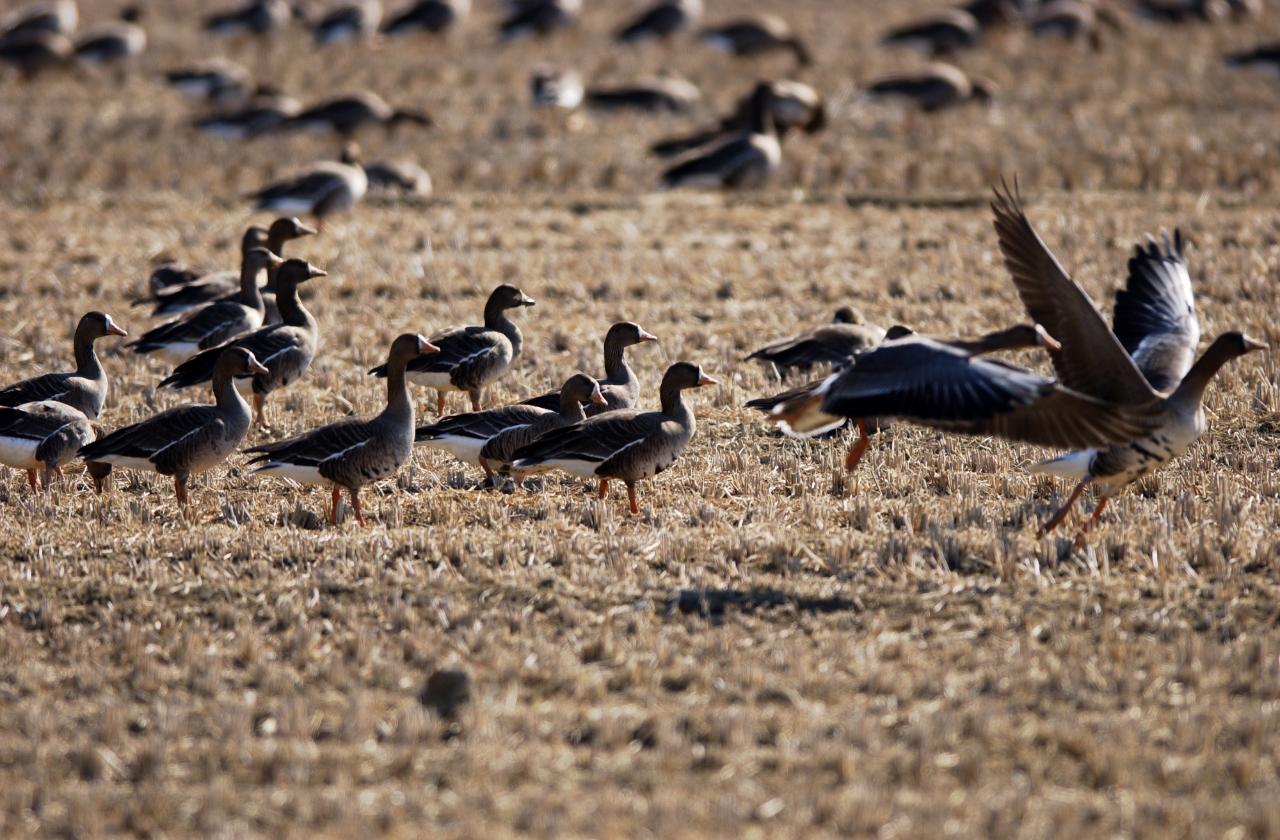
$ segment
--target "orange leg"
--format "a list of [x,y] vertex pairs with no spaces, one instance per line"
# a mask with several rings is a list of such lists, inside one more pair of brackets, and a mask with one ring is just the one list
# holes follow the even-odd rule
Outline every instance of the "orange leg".
[[179,507],[185,510],[187,508],[189,500],[187,491],[186,478],[180,475],[175,475],[174,479],[175,493]]
[[640,513],[634,482],[626,482],[630,508],[630,512],[635,515]]
[[855,443],[848,452],[845,459],[845,467],[847,471],[852,472],[856,470],[859,463],[869,445],[869,437],[866,426],[865,420],[859,419],[857,425],[859,432],[859,436]]
[[1079,548],[1083,546],[1086,537],[1099,520],[1109,501],[1109,496],[1103,496],[1098,503],[1089,519],[1083,527],[1075,541],[1075,547]]
[[608,479],[600,479],[599,483],[598,498],[603,500],[607,497],[609,481]]
[[348,491],[350,496],[357,521],[361,527],[367,527],[367,523],[363,517],[357,489],[353,488]]
[[331,525],[337,525],[337,515],[340,502],[341,488],[336,485],[332,488],[331,507],[329,520]]
[[1038,533],[1038,537],[1042,537],[1051,532],[1064,521],[1073,506],[1083,492],[1086,486],[1086,482],[1080,482],[1073,491],[1067,501],[1057,513],[1042,527]]
[[265,419],[265,404],[266,394],[253,393],[254,425],[266,429],[270,428]]
[[40,488],[37,479],[37,472],[33,469],[28,469],[26,472],[28,482],[34,493],[39,494]]
[[481,391],[472,391],[469,392],[472,411],[481,411]]
[[444,391],[437,391],[437,416],[444,416],[445,412],[446,399],[446,395]]

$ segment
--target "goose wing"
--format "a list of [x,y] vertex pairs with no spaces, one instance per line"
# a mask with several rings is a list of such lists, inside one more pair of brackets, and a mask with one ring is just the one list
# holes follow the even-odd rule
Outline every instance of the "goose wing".
[[[454,436],[486,440],[513,426],[531,423],[546,413],[547,409],[525,404],[521,404],[480,411],[448,416],[434,423],[418,427],[415,434],[415,442],[423,442],[446,436]],[[557,408],[559,396],[557,392]]]
[[172,408],[137,423],[118,430],[82,448],[79,454],[87,461],[110,461],[113,456],[122,458],[152,460],[162,450],[198,434],[203,429],[213,424],[222,424],[217,407],[206,405],[189,405]]
[[57,400],[68,391],[68,380],[72,374],[64,373],[50,373],[17,382],[0,390],[0,406],[15,407],[24,403],[47,400]]
[[573,461],[601,464],[628,448],[640,444],[661,427],[662,413],[624,409],[595,416],[579,423],[549,431],[534,442],[512,453],[511,457],[513,464],[533,466],[550,460]]
[[245,452],[254,456],[249,464],[280,463],[300,466],[319,467],[324,462],[366,445],[372,438],[371,421],[349,419],[327,425],[286,440],[247,448]]
[[1128,277],[1125,287],[1116,291],[1113,318],[1113,332],[1153,388],[1162,392],[1176,387],[1192,365],[1200,335],[1190,278],[1183,256],[1183,242],[1180,232],[1175,230],[1172,241],[1165,237],[1162,244],[1150,239],[1145,246],[1138,245],[1128,264]]

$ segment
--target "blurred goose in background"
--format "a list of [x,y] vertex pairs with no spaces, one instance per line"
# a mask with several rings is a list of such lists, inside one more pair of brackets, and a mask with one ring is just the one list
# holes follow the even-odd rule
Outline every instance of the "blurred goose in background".
[[335,5],[313,25],[313,36],[316,44],[327,45],[371,38],[377,33],[382,18],[382,6],[380,0],[355,0],[355,2],[341,2]]
[[76,28],[79,20],[78,6],[74,0],[45,0],[24,5],[0,19],[0,39],[24,37],[37,33],[55,34],[70,37]]
[[771,106],[772,92],[768,85],[758,85],[753,95],[751,122],[745,130],[726,135],[720,140],[714,141],[668,169],[661,178],[666,187],[700,186],[705,187],[756,188],[765,185],[781,164],[781,146],[774,128]]
[[[806,133],[815,133],[826,126],[826,108],[822,97],[810,85],[788,80],[760,82],[770,87],[770,104],[775,130],[780,140],[792,129],[798,129]],[[712,128],[659,141],[650,147],[654,154],[664,157],[681,155],[703,146],[729,133],[742,130],[750,125],[755,92],[754,88],[739,100],[733,112],[722,119],[718,125]]]
[[584,99],[585,91],[581,76],[574,70],[543,65],[535,68],[531,76],[530,87],[532,104],[536,107],[560,109],[566,111],[571,111],[579,107]]
[[332,214],[349,210],[362,199],[368,188],[368,178],[359,162],[359,150],[353,143],[347,143],[339,161],[322,161],[269,184],[250,196],[255,203],[255,209],[295,214],[312,214],[317,220],[317,230],[323,230],[324,220]]
[[1280,43],[1269,43],[1248,50],[1230,54],[1224,59],[1228,67],[1257,70],[1280,78]]
[[610,479],[622,480],[627,486],[631,513],[640,513],[635,488],[638,481],[655,476],[673,465],[697,430],[694,415],[681,396],[684,390],[718,384],[716,380],[704,374],[699,366],[686,362],[678,362],[667,369],[660,386],[661,410],[646,412],[628,408],[600,414],[573,425],[549,431],[533,443],[517,450],[511,456],[511,469],[529,475],[557,469],[578,477],[599,479],[599,498],[605,499]]
[[260,36],[272,34],[287,26],[292,17],[292,10],[287,0],[251,0],[242,6],[219,12],[212,13],[204,18],[203,27],[205,31],[219,35],[249,35]]
[[[410,381],[437,390],[437,414],[444,415],[446,394],[452,390],[469,393],[472,411],[480,411],[483,389],[505,374],[522,349],[523,339],[519,327],[505,314],[510,310],[534,305],[535,301],[513,286],[504,284],[497,287],[490,295],[485,305],[483,325],[454,327],[433,335],[430,340],[435,350],[409,362],[407,376]],[[370,373],[377,376],[387,376],[386,365],[372,368]]]
[[1132,413],[1145,412],[1151,420],[1147,428],[1105,445],[1065,444],[1061,447],[1078,450],[1039,465],[1034,469],[1078,482],[1066,503],[1042,528],[1042,536],[1062,522],[1086,487],[1094,485],[1102,496],[1080,537],[1097,521],[1111,496],[1185,452],[1204,431],[1203,395],[1210,381],[1226,362],[1267,347],[1235,330],[1221,334],[1199,358],[1194,357],[1201,333],[1180,237],[1137,248],[1129,262],[1126,286],[1117,291],[1112,326],[1109,330],[1098,308],[1076,281],[1071,278],[1034,229],[1023,211],[1019,194],[1006,188],[992,203],[1001,253],[1028,314],[1051,331],[1062,345],[1049,355],[1063,385]]
[[410,109],[395,109],[373,92],[366,91],[328,100],[309,107],[283,121],[277,126],[277,130],[285,131],[332,132],[349,139],[362,129],[373,126],[380,126],[390,131],[402,125],[432,126],[433,122],[430,116],[424,112]]
[[702,0],[661,0],[637,15],[615,33],[615,40],[620,43],[635,43],[652,39],[666,39],[680,32],[691,29],[701,18],[703,7]]
[[28,403],[52,400],[71,406],[84,414],[92,421],[98,418],[108,394],[108,377],[97,356],[95,346],[97,340],[106,336],[127,336],[127,332],[104,312],[92,311],[82,316],[77,325],[73,339],[73,351],[76,368],[69,372],[48,373],[20,381],[0,389],[0,406],[15,407]]
[[1209,23],[1226,18],[1232,13],[1230,4],[1225,0],[1135,0],[1133,7],[1134,12],[1137,17],[1154,22],[1174,25],[1197,22]]
[[493,483],[498,474],[512,474],[518,488],[524,479],[523,473],[511,470],[512,456],[516,451],[535,442],[544,434],[556,429],[582,422],[587,417],[582,405],[589,402],[595,409],[608,410],[608,402],[602,394],[597,382],[584,374],[578,373],[566,381],[559,393],[559,404],[556,411],[527,406],[537,411],[538,415],[526,423],[510,426],[486,440],[479,452],[478,459],[489,483]]
[[[593,405],[586,408],[589,416],[608,410],[633,407],[638,399],[640,387],[639,380],[625,359],[626,348],[644,343],[657,342],[658,338],[633,322],[617,322],[608,329],[603,344],[605,378],[599,380],[599,388],[606,402],[600,406]],[[553,391],[526,400],[521,404],[534,406],[549,410],[556,410],[561,405],[561,391]]]
[[883,328],[866,323],[862,313],[849,306],[843,306],[837,310],[831,323],[820,326],[795,336],[772,343],[747,355],[747,360],[759,360],[771,366],[782,380],[792,370],[807,371],[817,365],[842,366],[857,354],[880,343],[885,337],[886,332]]
[[248,70],[239,64],[224,58],[215,58],[165,72],[165,79],[167,84],[192,100],[219,103],[237,101],[247,96],[252,88],[252,79]]
[[1102,49],[1104,41],[1104,32],[1118,33],[1126,29],[1120,15],[1109,7],[1082,0],[1053,0],[1039,7],[1030,20],[1030,31],[1038,37],[1054,37],[1073,42],[1084,38],[1094,50]]
[[211,136],[237,140],[251,139],[274,129],[303,110],[301,102],[272,88],[260,86],[243,106],[196,118],[192,124],[198,130]]
[[648,112],[664,112],[677,113],[687,111],[696,105],[701,99],[701,92],[696,85],[670,72],[664,71],[651,78],[643,78],[632,83],[615,87],[591,87],[586,90],[585,99],[587,107],[598,110],[632,110]]
[[96,434],[95,426],[84,413],[64,403],[48,400],[27,403],[14,407],[0,407],[0,463],[26,472],[28,482],[33,492],[40,492],[36,476],[42,471],[45,488],[49,487],[54,476],[61,478],[61,466],[75,457],[81,447],[93,441]]
[[885,35],[881,42],[885,46],[910,48],[931,56],[945,55],[978,46],[981,39],[981,28],[975,17],[963,9],[951,8],[925,19],[894,28]]
[[187,483],[190,477],[219,465],[237,448],[247,431],[250,423],[249,407],[236,389],[233,380],[237,375],[262,373],[266,371],[249,350],[230,348],[219,358],[212,380],[215,405],[185,405],[169,409],[137,423],[122,428],[83,447],[79,453],[87,463],[105,464],[135,470],[150,471],[173,477],[178,505],[185,511],[188,507]]
[[499,36],[502,41],[509,42],[528,36],[547,36],[561,29],[575,25],[581,12],[582,0],[528,0],[519,4],[499,26]]
[[68,37],[54,32],[30,31],[0,39],[0,64],[11,66],[26,80],[31,80],[43,73],[67,67],[74,53],[74,44]]
[[429,173],[420,165],[414,162],[405,160],[372,162],[364,167],[370,188],[398,192],[409,195],[428,196],[433,192],[433,183]]
[[418,0],[389,19],[382,28],[382,33],[390,35],[399,35],[423,32],[434,34],[441,34],[456,26],[470,15],[472,0]]
[[156,326],[126,346],[139,354],[156,353],[173,364],[179,364],[202,350],[215,346],[233,337],[261,327],[264,317],[264,305],[258,278],[262,273],[281,264],[282,260],[264,248],[253,248],[244,254],[240,276],[240,288],[236,298],[218,300],[190,310],[178,318]]
[[266,427],[265,400],[271,392],[288,386],[302,377],[310,367],[318,347],[318,324],[313,315],[302,305],[298,292],[299,285],[314,278],[326,276],[325,272],[304,260],[292,259],[285,262],[276,272],[278,291],[276,297],[280,312],[281,322],[263,327],[201,352],[181,364],[167,377],[159,383],[159,387],[184,388],[210,381],[223,352],[230,347],[239,347],[251,351],[268,372],[236,377],[233,381],[242,394],[253,396],[254,425]]
[[742,18],[702,30],[700,40],[707,45],[740,57],[751,57],[773,52],[786,51],[793,54],[798,65],[807,66],[812,63],[811,54],[805,45],[793,32],[790,26],[783,18],[773,15],[761,15],[754,17]]
[[994,85],[988,81],[972,78],[954,65],[935,63],[918,72],[889,76],[874,82],[867,87],[866,93],[873,98],[898,98],[910,100],[925,112],[929,113],[973,102],[985,103],[991,101],[995,92]]
[[371,420],[348,419],[327,425],[287,440],[248,448],[246,452],[255,456],[248,463],[258,465],[254,472],[272,474],[308,485],[327,485],[333,488],[330,522],[336,525],[341,489],[347,489],[358,523],[365,527],[358,494],[363,486],[392,476],[411,457],[414,439],[414,411],[406,383],[405,368],[410,361],[435,352],[435,346],[422,336],[410,333],[399,336],[391,345],[387,363],[387,404],[382,412]]
[[1032,4],[1023,0],[970,0],[956,7],[973,17],[983,31],[1000,28],[1023,20],[1024,8]]
[[85,65],[101,65],[118,64],[141,55],[147,45],[147,33],[138,23],[141,19],[141,9],[131,6],[122,11],[120,20],[97,25],[85,31],[76,39],[74,54],[77,61]]

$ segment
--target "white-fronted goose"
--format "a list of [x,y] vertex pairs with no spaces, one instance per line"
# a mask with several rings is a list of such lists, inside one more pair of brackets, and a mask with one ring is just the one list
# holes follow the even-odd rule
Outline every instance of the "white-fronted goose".
[[259,87],[252,98],[242,107],[196,118],[192,125],[201,132],[216,137],[240,140],[250,139],[271,131],[288,119],[301,112],[303,104],[297,99],[270,88]]
[[658,2],[641,12],[618,30],[615,35],[615,40],[620,43],[634,43],[651,39],[665,39],[693,27],[700,20],[703,10],[702,0],[660,0]]
[[532,103],[537,108],[554,108],[569,111],[576,109],[582,104],[585,94],[585,90],[581,77],[576,71],[543,65],[536,68],[531,76],[530,86]]
[[508,42],[528,36],[547,36],[559,30],[572,26],[577,22],[582,6],[582,0],[530,0],[521,4],[505,19],[499,24],[499,35],[502,40]]
[[557,469],[579,477],[599,479],[599,498],[606,498],[609,479],[622,480],[627,486],[631,513],[639,514],[635,483],[656,475],[672,466],[695,433],[696,425],[693,412],[682,399],[683,390],[717,384],[716,380],[704,374],[699,366],[686,362],[677,362],[666,370],[660,388],[661,410],[654,412],[627,409],[601,414],[574,425],[553,430],[512,454],[512,469],[528,474]]
[[1113,328],[1109,330],[1096,305],[1078,283],[1067,273],[1036,232],[1022,209],[1020,196],[1007,190],[996,194],[993,208],[1000,249],[1028,314],[1048,329],[1061,344],[1061,350],[1050,353],[1058,377],[1065,386],[1132,411],[1149,411],[1154,428],[1117,445],[1074,452],[1040,465],[1037,469],[1078,481],[1068,501],[1043,529],[1044,534],[1061,523],[1085,488],[1092,483],[1102,495],[1085,530],[1097,521],[1110,496],[1185,452],[1205,429],[1202,396],[1211,379],[1226,362],[1267,346],[1234,331],[1223,334],[1192,364],[1200,333],[1193,294],[1178,234],[1162,248],[1154,243],[1134,251],[1125,288],[1117,292]]
[[330,521],[335,524],[341,489],[346,488],[359,524],[365,525],[358,494],[361,487],[393,475],[411,456],[414,439],[414,411],[406,383],[405,368],[410,361],[435,351],[434,344],[419,335],[410,333],[399,336],[391,345],[387,363],[387,404],[385,410],[371,420],[349,419],[333,423],[284,441],[249,448],[246,452],[255,456],[249,463],[258,464],[255,473],[269,473],[304,484],[328,485],[333,487]]
[[377,32],[382,18],[382,6],[380,0],[356,0],[352,2],[341,2],[333,6],[313,27],[313,36],[317,44],[326,45],[361,39],[372,38]]
[[[806,133],[815,133],[826,126],[826,112],[824,100],[810,85],[788,80],[759,82],[770,87],[770,104],[775,130],[780,140],[792,129],[798,129]],[[750,125],[755,88],[740,99],[732,113],[725,117],[713,128],[659,141],[650,147],[652,152],[663,157],[671,157],[687,153],[723,137],[727,134],[743,130]]]
[[233,102],[247,96],[252,87],[252,79],[248,70],[239,64],[224,58],[216,58],[165,72],[165,81],[172,87],[190,99],[215,103]]
[[842,366],[855,355],[880,343],[885,337],[885,329],[867,323],[861,313],[849,306],[843,306],[837,310],[832,322],[815,328],[798,335],[772,343],[747,355],[748,360],[759,360],[771,366],[782,379],[791,370],[807,371],[816,365]]
[[253,393],[254,425],[266,426],[264,406],[267,395],[273,391],[287,386],[305,374],[314,358],[318,342],[318,326],[315,318],[301,303],[298,292],[299,285],[313,278],[327,276],[325,272],[304,260],[293,259],[285,261],[276,273],[277,293],[280,321],[201,352],[179,365],[170,375],[160,382],[159,387],[186,388],[211,380],[222,352],[232,346],[250,350],[269,373],[235,378],[235,385],[244,394]]
[[0,38],[9,38],[28,35],[34,33],[51,33],[69,37],[78,25],[79,17],[77,4],[72,0],[45,0],[21,6],[0,20]]
[[372,92],[364,91],[350,95],[332,99],[314,105],[283,121],[276,129],[283,131],[334,132],[346,138],[352,137],[362,129],[379,125],[390,132],[402,125],[432,126],[433,122],[430,116],[424,112],[408,109],[396,109]]
[[470,0],[419,0],[393,16],[383,25],[382,33],[390,35],[400,35],[421,32],[441,34],[456,26],[470,14],[472,4]]
[[1086,39],[1092,49],[1097,50],[1103,46],[1104,31],[1119,32],[1124,30],[1124,23],[1113,9],[1083,0],[1052,0],[1039,8],[1030,21],[1030,31],[1038,37],[1056,37],[1071,41]]
[[530,405],[516,404],[442,417],[435,422],[419,426],[415,433],[415,443],[430,449],[437,449],[447,452],[461,462],[480,467],[479,454],[487,440],[509,428],[530,423],[542,416],[548,409]]
[[635,110],[649,112],[661,112],[680,113],[688,110],[701,100],[701,91],[689,81],[671,73],[665,72],[651,78],[644,78],[630,84],[613,87],[591,87],[586,90],[585,101],[588,107],[598,110]]
[[[658,341],[657,337],[633,322],[617,322],[607,331],[603,345],[605,378],[599,380],[600,390],[606,400],[603,406],[593,405],[588,407],[587,412],[589,416],[605,411],[634,407],[638,398],[640,387],[639,380],[625,360],[626,348],[644,343]],[[524,401],[523,405],[530,405],[554,411],[560,406],[561,392],[553,391]]]
[[109,391],[108,378],[98,358],[94,347],[96,340],[105,336],[126,336],[127,332],[119,326],[105,313],[93,311],[81,316],[74,334],[73,347],[76,369],[70,372],[50,373],[19,381],[0,390],[0,406],[14,407],[27,403],[51,400],[64,403],[82,412],[91,420],[97,420]]
[[957,7],[972,16],[984,31],[1009,25],[1023,20],[1024,6],[1031,5],[1020,0],[969,0]]
[[971,78],[956,66],[937,62],[918,72],[886,77],[871,84],[867,89],[868,95],[879,98],[891,97],[909,99],[926,112],[933,112],[972,102],[989,102],[994,94],[994,87],[990,82]]
[[217,345],[233,337],[261,327],[264,317],[264,305],[258,278],[262,272],[279,265],[282,261],[264,248],[253,248],[244,254],[240,278],[240,289],[236,298],[219,300],[190,310],[178,318],[156,326],[126,346],[139,354],[156,353],[173,364],[181,363],[200,351]]
[[12,66],[25,79],[32,79],[44,72],[65,68],[74,53],[74,44],[66,36],[52,32],[32,31],[0,39],[0,63]]
[[931,56],[944,55],[978,46],[981,38],[981,28],[977,20],[965,10],[952,7],[929,18],[894,28],[885,35],[881,42],[884,46],[904,47],[916,50]]
[[14,407],[0,407],[0,463],[26,472],[28,482],[34,492],[39,492],[36,475],[42,471],[45,488],[49,486],[54,476],[61,477],[61,465],[75,457],[81,447],[95,440],[95,426],[84,413],[66,404],[51,400],[27,403]]
[[1159,23],[1174,25],[1196,22],[1208,23],[1227,18],[1231,13],[1231,8],[1227,0],[1135,0],[1134,11],[1137,16],[1146,20]]
[[359,163],[358,148],[348,142],[339,161],[322,161],[266,186],[251,195],[256,209],[296,214],[312,214],[317,220],[317,229],[323,229],[324,221],[330,215],[350,209],[363,198],[368,188],[367,176]]
[[596,381],[579,372],[566,381],[559,393],[559,404],[556,410],[537,409],[541,413],[527,423],[507,427],[486,441],[479,452],[478,459],[488,481],[493,482],[496,475],[512,472],[517,488],[522,484],[524,474],[510,469],[515,452],[537,441],[542,435],[555,429],[579,423],[587,418],[582,406],[587,403],[598,409],[606,409],[608,404]]
[[781,17],[766,14],[755,17],[739,19],[702,30],[700,38],[705,44],[740,57],[747,57],[780,51],[791,52],[800,66],[807,66],[813,62],[806,46],[793,32],[789,24]]
[[245,4],[239,7],[211,14],[204,18],[203,25],[205,31],[219,35],[267,35],[284,28],[289,22],[292,16],[292,10],[287,0],[250,0]]
[[87,30],[75,40],[75,59],[83,64],[94,65],[115,64],[138,57],[147,47],[147,32],[137,23],[141,18],[141,11],[136,7],[128,7],[122,14],[120,20],[101,24]]
[[364,166],[370,189],[390,190],[412,195],[425,196],[432,194],[433,184],[430,175],[422,166],[412,161],[399,160],[370,163]]
[[220,357],[213,378],[214,405],[185,405],[169,409],[140,422],[115,431],[81,449],[80,454],[87,463],[102,463],[128,469],[150,471],[173,477],[179,507],[188,507],[187,484],[190,477],[220,464],[237,448],[247,431],[251,420],[248,406],[235,387],[234,376],[266,372],[251,353],[241,348],[230,348]]
[[[132,300],[131,305],[136,307],[152,302],[152,296],[166,289],[189,284],[198,280],[204,273],[198,270],[186,267],[176,261],[167,258],[156,265],[148,277],[147,286],[151,296]],[[261,239],[254,245],[260,245],[265,242],[266,231],[258,226],[252,229],[261,234]]]
[[[483,325],[454,327],[431,336],[430,341],[437,349],[409,362],[407,375],[410,381],[437,390],[437,413],[443,415],[446,393],[452,391],[462,391],[469,394],[473,411],[480,411],[482,391],[485,387],[505,374],[522,349],[522,336],[518,326],[505,314],[512,309],[534,305],[534,301],[516,287],[504,284],[497,287],[486,301]],[[372,369],[370,373],[377,376],[387,376],[387,367],[383,365]]]
[[669,168],[661,177],[666,187],[704,186],[739,188],[754,188],[764,186],[781,164],[781,146],[775,131],[770,105],[772,94],[768,85],[759,85],[753,96],[751,124],[747,129],[724,137]]
[[1280,43],[1272,43],[1259,46],[1249,50],[1235,53],[1228,55],[1225,60],[1228,67],[1241,68],[1261,71],[1274,76],[1280,77]]

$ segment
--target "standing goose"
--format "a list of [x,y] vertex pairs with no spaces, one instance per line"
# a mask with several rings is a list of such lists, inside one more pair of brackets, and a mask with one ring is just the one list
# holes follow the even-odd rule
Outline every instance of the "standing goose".
[[222,58],[216,58],[167,71],[164,76],[167,84],[190,99],[215,103],[237,101],[247,95],[253,85],[249,71],[238,63]]
[[196,118],[192,124],[198,131],[216,137],[240,140],[250,139],[271,131],[303,109],[300,101],[271,88],[260,86],[250,100],[243,106],[234,110],[224,111]]
[[247,432],[250,422],[250,409],[236,389],[233,380],[237,375],[267,372],[250,352],[241,348],[231,348],[224,352],[217,364],[212,381],[215,405],[185,405],[169,409],[140,422],[120,429],[82,448],[79,453],[86,462],[154,472],[173,477],[177,502],[185,510],[188,504],[187,484],[190,477],[220,464],[235,450]]
[[678,33],[689,29],[696,24],[702,15],[703,7],[702,0],[659,0],[630,21],[616,32],[615,40],[620,43],[635,43],[652,39],[667,39]]
[[325,45],[370,38],[376,34],[382,17],[382,6],[379,0],[355,0],[355,2],[342,2],[330,9],[314,26],[313,33],[315,42],[320,45]]
[[[594,404],[587,409],[588,416],[607,411],[634,407],[638,399],[640,386],[638,378],[625,360],[626,348],[647,342],[657,342],[658,338],[633,322],[619,322],[612,325],[606,334],[603,345],[605,378],[599,380],[600,391],[606,402],[602,405]],[[561,391],[553,391],[526,400],[521,404],[555,411],[561,404]]]
[[524,404],[516,404],[442,417],[433,423],[420,426],[415,431],[415,443],[427,448],[443,450],[463,463],[480,466],[479,455],[485,443],[508,428],[530,424],[543,416],[550,409]]
[[141,11],[135,7],[129,7],[121,14],[121,20],[98,25],[84,32],[75,42],[75,59],[85,65],[102,65],[115,64],[138,57],[145,50],[147,43],[146,31],[136,22],[141,18]]
[[108,379],[93,347],[97,339],[106,336],[126,336],[127,332],[119,326],[105,313],[92,311],[81,317],[72,340],[76,369],[70,372],[50,373],[20,381],[0,390],[0,406],[15,407],[27,403],[51,400],[66,404],[85,414],[91,420],[97,420],[108,393]]
[[761,15],[757,17],[739,19],[703,30],[700,37],[705,44],[739,57],[749,57],[777,51],[789,51],[794,55],[798,66],[809,66],[812,62],[810,52],[784,19],[774,15]]
[[951,64],[936,63],[916,72],[885,77],[868,86],[867,95],[876,98],[901,98],[910,100],[925,112],[929,113],[972,102],[987,103],[994,97],[994,85],[984,80],[972,78]]
[[661,410],[654,412],[627,409],[601,414],[574,425],[550,431],[533,443],[511,454],[512,470],[530,474],[556,469],[581,477],[599,479],[599,498],[606,498],[609,479],[622,480],[627,486],[631,513],[639,514],[635,485],[638,481],[654,476],[672,466],[695,433],[696,425],[693,412],[682,400],[683,390],[718,384],[716,380],[704,374],[699,366],[686,362],[677,362],[666,370],[660,388]]
[[1149,411],[1153,429],[1111,446],[1076,451],[1039,465],[1037,470],[1078,481],[1068,500],[1040,532],[1045,534],[1062,522],[1087,485],[1094,484],[1102,496],[1083,532],[1096,523],[1111,496],[1185,452],[1206,428],[1202,400],[1207,385],[1224,363],[1267,346],[1233,330],[1220,335],[1193,364],[1200,333],[1190,280],[1183,257],[1181,237],[1176,233],[1172,242],[1135,249],[1125,287],[1116,293],[1113,329],[1109,329],[1095,304],[1052,254],[1025,215],[1018,193],[998,190],[992,205],[1001,252],[1026,310],[1061,342],[1061,350],[1050,353],[1058,377],[1066,387],[1134,411]]
[[319,103],[282,122],[278,127],[279,131],[333,132],[349,139],[364,127],[381,126],[390,131],[407,124],[429,127],[433,125],[431,117],[424,112],[393,108],[380,97],[370,91],[365,91]]
[[704,186],[739,188],[757,188],[763,186],[777,170],[781,162],[781,147],[774,126],[771,107],[772,91],[766,83],[757,86],[752,98],[751,123],[745,130],[726,136],[671,167],[661,176],[666,187]]
[[236,8],[210,14],[204,18],[203,27],[205,31],[218,35],[240,35],[244,34],[259,36],[268,35],[286,27],[292,16],[292,11],[287,0],[250,0],[245,4]]
[[882,40],[882,45],[912,48],[931,56],[939,56],[975,47],[980,43],[981,29],[974,16],[962,9],[952,8],[941,12],[930,18],[895,28],[887,33]]
[[[518,327],[507,315],[507,311],[520,307],[533,306],[535,302],[516,287],[504,284],[497,287],[486,301],[483,325],[454,327],[431,336],[430,341],[438,349],[409,362],[407,376],[411,382],[437,389],[437,413],[443,416],[447,391],[463,391],[469,394],[473,411],[480,411],[482,391],[485,387],[505,374],[522,349],[522,335]],[[387,366],[374,367],[369,373],[380,377],[387,375]]]
[[701,98],[701,91],[688,80],[669,72],[663,72],[652,78],[643,78],[632,83],[615,87],[590,87],[585,92],[585,101],[588,107],[598,110],[612,111],[625,110],[678,113],[690,110]]
[[1280,43],[1270,43],[1244,51],[1231,54],[1226,57],[1225,61],[1228,67],[1258,70],[1273,76],[1280,77]]
[[14,407],[0,407],[0,463],[26,472],[28,482],[34,492],[39,492],[36,473],[43,471],[45,488],[48,488],[54,475],[61,479],[61,465],[75,457],[79,449],[95,439],[94,425],[84,413],[61,402],[47,400],[27,403]]
[[204,349],[217,345],[236,335],[256,329],[263,324],[264,304],[257,278],[262,272],[281,264],[282,260],[264,248],[252,248],[244,255],[240,277],[240,290],[237,298],[219,300],[188,311],[178,318],[156,326],[126,346],[139,354],[159,353],[165,359],[175,364],[182,362]]
[[382,32],[389,35],[398,35],[422,32],[441,34],[456,26],[471,13],[471,0],[419,0],[392,17],[383,27]]
[[284,441],[253,447],[245,451],[255,456],[249,464],[259,464],[254,473],[270,473],[305,484],[331,485],[333,489],[330,522],[336,524],[341,488],[347,489],[358,523],[365,525],[358,494],[361,487],[393,475],[410,457],[414,440],[414,412],[405,377],[405,368],[410,361],[436,351],[435,345],[420,335],[410,333],[399,336],[391,345],[387,363],[387,404],[385,410],[371,420],[346,419]]
[[70,36],[75,30],[78,24],[79,17],[77,4],[72,0],[46,0],[42,2],[35,2],[20,7],[0,21],[0,39],[8,39],[26,36],[37,33],[46,33],[64,36]]
[[273,391],[287,386],[305,374],[314,358],[318,342],[318,325],[316,319],[300,302],[297,286],[313,278],[327,276],[325,272],[304,260],[292,259],[285,262],[277,271],[278,292],[276,296],[280,310],[281,322],[264,327],[199,353],[180,365],[160,383],[160,387],[185,388],[209,381],[215,372],[218,360],[228,347],[238,347],[251,351],[269,373],[235,378],[235,384],[242,394],[253,393],[254,425],[266,426],[264,407],[266,396]]
[[13,66],[23,79],[30,80],[44,72],[67,67],[74,52],[74,44],[65,36],[54,32],[32,31],[0,38],[0,63]]
[[339,161],[323,161],[266,186],[250,196],[255,202],[255,209],[297,214],[312,214],[317,218],[317,229],[323,229],[324,219],[332,214],[350,209],[364,197],[368,187],[368,178],[360,164],[358,147],[348,142]]
[[573,26],[577,22],[582,6],[582,0],[528,0],[523,2],[505,19],[499,24],[499,36],[502,41],[509,42],[531,35],[545,37],[559,30]]
[[[606,409],[608,404],[597,382],[584,374],[577,373],[566,382],[559,393],[558,410],[538,409],[539,415],[527,423],[508,427],[487,440],[479,451],[478,460],[485,473],[487,481],[493,482],[496,475],[509,471],[514,453],[538,440],[542,435],[556,429],[582,422],[587,417],[582,405],[589,402],[596,409]],[[522,484],[524,475],[517,471],[514,475],[517,488]]]
[[[767,82],[770,88],[770,104],[775,130],[780,140],[794,128],[812,134],[826,126],[826,108],[822,97],[810,85],[788,80]],[[743,130],[750,126],[755,88],[739,100],[734,111],[724,118],[714,127],[689,134],[665,139],[650,146],[652,153],[662,157],[673,157],[687,153],[723,137],[727,134]]]
[[1115,11],[1107,7],[1083,0],[1053,0],[1039,7],[1030,22],[1030,30],[1036,37],[1054,37],[1073,42],[1084,38],[1095,52],[1103,47],[1105,29],[1113,33],[1124,31],[1124,22]]
[[843,366],[856,354],[880,343],[885,337],[885,329],[866,323],[861,313],[849,306],[843,306],[837,310],[832,322],[796,336],[772,343],[747,355],[747,360],[758,359],[771,366],[783,379],[790,370],[806,371],[817,365]]

